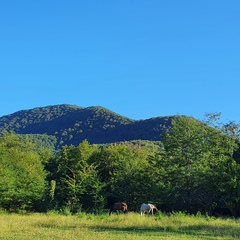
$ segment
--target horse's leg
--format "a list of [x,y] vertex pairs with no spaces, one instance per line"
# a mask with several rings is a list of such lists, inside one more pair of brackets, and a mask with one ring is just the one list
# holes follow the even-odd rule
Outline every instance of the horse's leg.
[[153,217],[153,213],[154,209],[152,207],[151,210],[152,215]]
[[150,207],[149,214],[152,213],[153,216],[153,209],[151,208]]
[[113,214],[115,210],[114,209],[110,209],[109,215],[113,215]]

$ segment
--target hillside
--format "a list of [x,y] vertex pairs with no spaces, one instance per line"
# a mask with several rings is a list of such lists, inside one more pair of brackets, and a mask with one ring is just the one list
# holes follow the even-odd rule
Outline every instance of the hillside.
[[0,133],[5,130],[8,131],[12,131],[19,134],[45,134],[54,136],[57,140],[56,142],[57,147],[70,144],[77,145],[86,139],[91,143],[102,144],[123,141],[137,140],[139,139],[144,140],[157,141],[161,140],[160,136],[170,125],[173,117],[158,117],[145,120],[134,120],[120,115],[100,106],[83,108],[78,106],[63,104],[59,105],[41,107],[28,110],[23,110],[1,117],[0,118]]

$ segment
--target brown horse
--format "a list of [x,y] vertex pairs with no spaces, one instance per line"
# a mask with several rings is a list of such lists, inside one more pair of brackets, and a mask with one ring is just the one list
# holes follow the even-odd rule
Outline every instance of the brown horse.
[[109,216],[110,215],[114,214],[113,213],[118,211],[119,210],[124,212],[125,215],[127,212],[127,204],[124,202],[117,202],[113,204],[110,208]]

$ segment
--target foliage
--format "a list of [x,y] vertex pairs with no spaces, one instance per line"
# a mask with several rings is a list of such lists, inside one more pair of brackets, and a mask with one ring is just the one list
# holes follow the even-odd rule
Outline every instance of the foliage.
[[[104,212],[114,201],[126,201],[130,211],[138,211],[141,203],[153,203],[166,212],[178,211],[192,213],[206,213],[210,215],[225,214],[236,216],[240,216],[240,195],[239,126],[233,122],[226,124],[219,124],[217,114],[209,114],[206,121],[201,122],[194,119],[180,116],[171,119],[171,128],[165,129],[164,134],[159,137],[163,141],[135,140],[101,144],[93,144],[86,140],[77,145],[64,145],[57,151],[53,151],[53,145],[47,143],[53,138],[47,135],[19,135],[12,132],[3,132],[0,141],[0,206],[3,210],[20,211],[27,210],[56,211],[66,215],[77,214],[84,212]],[[103,115],[101,126],[109,112],[104,109],[94,107],[87,110],[94,112],[97,122]],[[134,126],[135,122],[125,123],[120,126]],[[138,121],[139,126],[147,123],[144,121]],[[152,123],[159,120],[151,119]],[[117,125],[111,129],[118,129]],[[77,109],[73,108],[72,113]]]
[[[118,144],[113,144],[105,147],[95,154],[92,160],[97,166],[97,169],[100,176],[101,181],[106,183],[105,188],[105,194],[110,205],[115,201],[126,201],[130,203],[130,205],[135,206],[137,199],[140,201],[142,200],[138,198],[140,192],[142,191],[143,185],[142,176],[147,168],[146,153],[142,148],[138,146],[132,147],[125,144],[122,143]],[[138,185],[141,181],[142,185]]]
[[[30,134],[36,143],[42,142],[50,147],[54,146],[58,149],[65,145],[72,145],[77,146],[86,139],[91,143],[101,144],[133,140],[148,140],[157,141],[161,140],[160,135],[171,125],[171,117],[163,117],[153,118],[146,120],[136,121],[122,116],[100,106],[94,107],[82,108],[77,106],[62,104],[64,105],[59,105],[36,108],[17,112],[13,114],[7,115],[0,118],[0,134],[3,130],[10,131],[20,134]],[[47,140],[46,134],[49,136]]]
[[38,154],[34,150],[34,146],[31,142],[27,141],[21,141],[19,137],[15,134],[11,133],[4,133],[0,140],[0,195],[1,193],[0,202],[1,207],[11,211],[15,211],[18,209],[25,209],[32,210],[35,204],[43,199],[45,187],[45,179],[46,175],[40,158]]
[[57,138],[55,136],[51,136],[46,134],[19,134],[19,138],[20,138],[24,141],[25,138],[27,138],[27,139],[35,144],[36,150],[41,151],[41,149],[48,149],[52,151],[56,151],[55,150],[57,142]]
[[236,151],[237,143],[236,145],[237,138],[231,138],[217,126],[214,128],[190,118],[179,117],[172,122],[172,128],[164,134],[164,140],[164,167],[167,172],[165,183],[170,186],[167,192],[168,198],[168,203],[177,207],[176,210],[186,210],[190,212],[195,212],[199,210],[203,212],[211,211],[216,207],[227,207],[233,209],[228,202],[232,190],[238,191],[236,183],[238,177],[237,172],[238,167],[233,157],[233,152]]
[[88,161],[90,157],[97,149],[97,145],[90,145],[87,141],[83,141],[78,147],[70,146],[64,146],[61,151],[59,155],[55,160],[55,169],[52,169],[52,178],[56,183],[55,201],[58,206],[68,206],[74,212],[81,210],[81,206],[85,209],[91,208],[96,209],[103,206],[103,199],[101,193],[102,184],[99,179],[97,173],[95,166],[93,164],[89,164]]

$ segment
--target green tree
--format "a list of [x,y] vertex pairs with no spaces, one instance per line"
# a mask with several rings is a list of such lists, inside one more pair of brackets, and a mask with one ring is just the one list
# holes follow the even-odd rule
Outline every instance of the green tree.
[[147,148],[143,147],[139,145],[133,145],[125,143],[120,143],[118,144],[112,144],[101,148],[99,152],[95,154],[94,158],[92,160],[97,164],[97,168],[102,182],[106,183],[104,188],[107,201],[109,205],[116,201],[126,201],[129,206],[131,210],[138,210],[141,203],[145,200],[151,201],[153,199],[155,188],[152,183],[153,179],[151,175],[152,169],[148,161],[148,153]]
[[207,170],[204,161],[206,160],[205,149],[204,151],[205,145],[204,126],[194,119],[183,117],[179,117],[172,121],[172,127],[164,136],[164,145],[165,151],[164,158],[164,162],[167,173],[167,178],[165,179],[165,183],[168,188],[168,201],[177,210],[181,210],[185,209],[190,211],[193,206],[196,205],[199,200],[205,197],[197,194],[201,188],[202,176]]
[[86,210],[103,206],[103,199],[101,195],[101,191],[102,185],[98,177],[97,172],[94,165],[89,163],[89,160],[93,153],[98,149],[96,145],[90,145],[87,141],[83,141],[80,145],[76,147],[71,145],[62,147],[60,154],[57,158],[55,163],[56,169],[52,176],[52,180],[56,181],[55,197],[55,201],[59,207],[64,206],[68,206],[73,212],[78,211],[82,208]]
[[220,202],[226,202],[229,196],[229,190],[235,188],[236,170],[236,163],[232,156],[236,146],[236,139],[232,140],[223,128],[212,124],[215,120],[215,115],[209,115],[207,123],[203,123],[191,118],[179,117],[172,122],[172,127],[164,136],[164,147],[165,149],[164,162],[167,173],[167,178],[165,183],[168,188],[168,202],[178,210],[186,210],[191,212],[195,212],[199,210],[206,211],[210,211],[216,206],[220,205]]
[[212,140],[210,144],[212,150],[211,153],[212,167],[214,174],[213,174],[218,184],[216,188],[218,192],[217,197],[216,205],[219,207],[226,208],[226,207],[230,209],[233,215],[238,216],[240,215],[240,167],[238,159],[239,143],[239,132],[240,134],[239,125],[232,121],[224,124],[220,122],[220,113],[217,114],[207,114],[207,119],[206,123],[212,127],[208,132],[208,133]]
[[0,206],[5,209],[11,211],[15,211],[21,209],[29,210],[33,210],[39,201],[43,201],[45,190],[45,178],[46,174],[40,158],[38,154],[34,150],[34,144],[26,140],[24,141],[21,140],[17,134],[4,132],[2,137],[0,139]]

